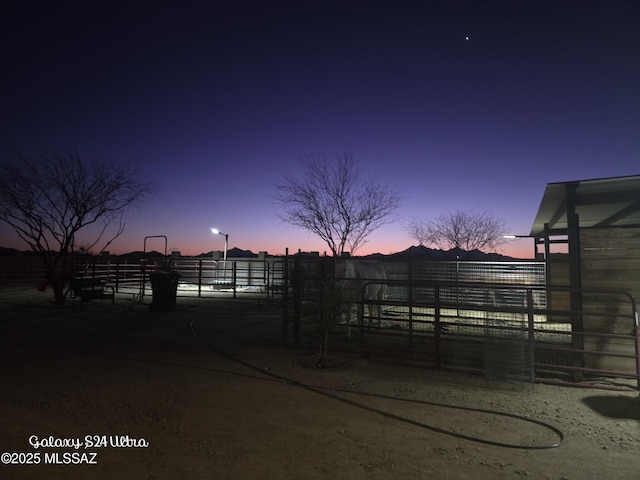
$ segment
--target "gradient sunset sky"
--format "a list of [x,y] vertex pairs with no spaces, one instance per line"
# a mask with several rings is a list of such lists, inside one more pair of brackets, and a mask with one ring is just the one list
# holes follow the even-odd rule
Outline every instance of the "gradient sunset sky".
[[[210,233],[211,226],[229,234],[229,246],[281,255],[286,250],[328,251],[320,239],[278,221],[270,195],[283,173],[301,172],[300,158],[312,154],[333,157],[348,148],[361,170],[404,194],[402,208],[392,223],[373,233],[358,254],[397,252],[417,243],[406,233],[406,223],[413,218],[430,218],[458,209],[487,211],[506,220],[509,234],[528,234],[547,183],[640,174],[640,1],[394,1],[302,1],[60,2],[16,1],[4,6],[1,21],[0,155],[78,152],[86,158],[135,163],[159,186],[159,194],[138,210],[128,212],[126,232],[109,249],[113,254],[142,249],[145,235],[168,235],[168,248],[189,256],[223,248],[224,238]],[[500,253],[525,258],[532,256],[532,240],[524,238],[504,247]],[[0,225],[0,246],[27,249],[9,228]],[[149,247],[162,250],[159,241]]]

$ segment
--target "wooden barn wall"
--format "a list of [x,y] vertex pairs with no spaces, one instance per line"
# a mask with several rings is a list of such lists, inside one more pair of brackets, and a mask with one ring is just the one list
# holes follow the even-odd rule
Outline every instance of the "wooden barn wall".
[[[549,280],[549,286],[554,287],[570,287],[569,264],[569,258],[568,254],[550,254],[547,265]],[[553,311],[566,311],[570,310],[570,297],[568,291],[556,290],[552,289],[548,294],[547,298],[548,308]],[[558,322],[571,322],[571,316],[567,314],[557,313],[549,314],[551,321]]]
[[[609,289],[622,290],[631,294],[636,300],[640,300],[640,227],[624,228],[612,227],[582,229],[580,235],[582,287],[586,289]],[[629,319],[622,316],[630,313],[629,303],[623,302],[622,297],[595,298],[585,294],[583,298],[583,308],[585,312],[596,312],[596,315],[585,314],[583,319],[585,331],[605,333],[628,333],[634,328]],[[617,359],[613,357],[600,358],[587,356],[587,363],[602,368],[633,370],[634,365],[631,359]],[[603,349],[613,352],[634,353],[627,342],[622,345],[614,339],[607,339]],[[586,337],[585,348],[599,350],[603,348],[603,340]]]
[[640,299],[640,227],[630,228],[619,228],[596,228],[584,229],[580,232],[582,281],[584,288],[605,289],[617,289],[626,291],[633,295],[636,299]]

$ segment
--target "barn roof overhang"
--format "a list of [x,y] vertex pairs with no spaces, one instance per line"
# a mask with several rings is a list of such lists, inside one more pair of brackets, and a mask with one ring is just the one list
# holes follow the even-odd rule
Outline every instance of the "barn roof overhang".
[[553,183],[547,184],[542,200],[531,230],[530,236],[540,238],[545,236],[545,225],[549,225],[546,235],[560,235],[568,233],[568,213],[574,212],[578,215],[580,228],[606,227],[613,226],[640,226],[640,176],[631,176]]

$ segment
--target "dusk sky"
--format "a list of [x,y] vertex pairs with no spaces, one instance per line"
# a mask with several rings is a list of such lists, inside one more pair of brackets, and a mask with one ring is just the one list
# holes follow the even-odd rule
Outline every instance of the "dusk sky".
[[[398,252],[418,243],[406,233],[406,223],[413,218],[428,219],[457,209],[487,211],[505,220],[510,234],[528,234],[547,183],[640,174],[640,1],[407,1],[311,1],[54,2],[16,1],[4,6],[1,20],[0,155],[78,152],[82,157],[137,164],[160,189],[156,197],[126,215],[127,230],[109,249],[113,254],[143,249],[144,236],[167,235],[169,248],[190,256],[223,248],[224,238],[210,233],[211,226],[229,234],[229,246],[281,255],[286,250],[328,251],[322,240],[279,221],[270,196],[283,173],[302,174],[300,159],[311,154],[333,157],[348,148],[361,170],[404,194],[401,208],[393,222],[374,232],[357,254]],[[502,248],[501,253],[526,258],[532,256],[532,241],[524,238]],[[7,226],[0,226],[0,246],[27,249]],[[161,250],[164,244],[155,242],[150,249]]]

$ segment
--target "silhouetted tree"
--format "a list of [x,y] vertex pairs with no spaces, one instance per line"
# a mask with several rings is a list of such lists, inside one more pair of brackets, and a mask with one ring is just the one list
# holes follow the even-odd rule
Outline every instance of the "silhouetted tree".
[[[66,298],[65,285],[79,249],[87,252],[98,245],[100,253],[124,231],[123,212],[141,201],[154,192],[154,185],[142,179],[137,170],[129,164],[117,165],[94,161],[90,162],[82,160],[78,154],[59,155],[49,154],[32,157],[18,155],[16,159],[0,162],[0,219],[10,225],[22,240],[43,259],[46,266],[48,283],[53,288],[56,304],[63,304]],[[85,238],[81,247],[76,244],[77,234],[96,225],[95,239],[87,243]]]
[[409,235],[424,246],[430,245],[444,249],[461,249],[467,251],[478,250],[492,252],[507,241],[503,237],[505,230],[505,225],[502,220],[486,212],[467,211],[455,210],[457,211],[441,215],[430,221],[420,219],[411,221],[407,228]]
[[391,216],[399,207],[400,197],[398,193],[378,183],[373,177],[363,178],[356,167],[351,153],[345,151],[332,162],[325,157],[308,156],[303,162],[304,172],[302,179],[289,175],[283,175],[283,182],[276,184],[276,193],[273,197],[283,212],[278,215],[286,223],[309,231],[319,236],[328,246],[334,256],[340,256],[344,252],[355,253],[366,241],[370,234],[384,224],[389,223]]

